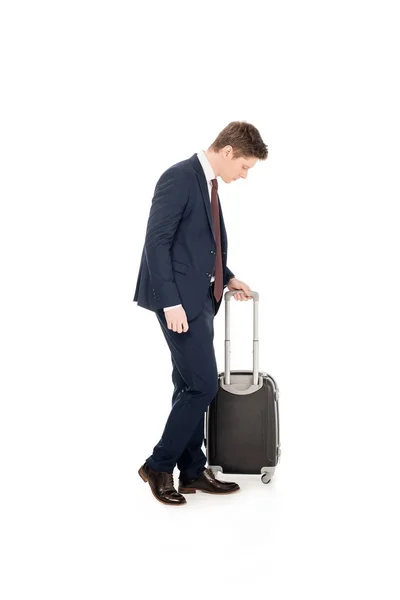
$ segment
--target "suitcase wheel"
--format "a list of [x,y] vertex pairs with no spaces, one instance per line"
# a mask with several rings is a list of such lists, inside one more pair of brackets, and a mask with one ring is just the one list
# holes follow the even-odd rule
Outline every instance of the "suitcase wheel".
[[265,484],[267,484],[271,481],[271,477],[266,473],[264,473],[261,477],[261,481]]

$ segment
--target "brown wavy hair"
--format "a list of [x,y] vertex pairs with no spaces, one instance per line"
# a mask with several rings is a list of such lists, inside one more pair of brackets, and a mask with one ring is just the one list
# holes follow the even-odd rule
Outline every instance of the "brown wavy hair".
[[268,155],[268,147],[263,141],[257,128],[251,124],[244,121],[233,121],[226,126],[218,135],[208,149],[217,152],[227,145],[231,145],[233,149],[233,159],[242,157],[246,158],[255,157],[261,160],[265,160]]

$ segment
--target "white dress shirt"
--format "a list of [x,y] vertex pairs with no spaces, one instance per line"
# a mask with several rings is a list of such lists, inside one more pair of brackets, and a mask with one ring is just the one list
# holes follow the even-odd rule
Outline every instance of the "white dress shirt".
[[[210,204],[211,202],[212,179],[216,179],[215,174],[213,169],[204,151],[202,150],[196,154],[202,166],[207,181],[209,193],[210,200]],[[171,309],[182,306],[182,304],[178,304],[173,306],[165,307],[164,312]],[[211,276],[210,282],[214,281],[215,277]]]

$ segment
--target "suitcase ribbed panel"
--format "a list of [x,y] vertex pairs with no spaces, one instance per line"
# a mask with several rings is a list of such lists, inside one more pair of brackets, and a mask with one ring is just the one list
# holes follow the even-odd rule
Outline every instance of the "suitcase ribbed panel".
[[207,456],[209,465],[218,465],[222,467],[224,473],[259,474],[262,467],[272,467],[277,465],[279,437],[278,408],[276,400],[275,387],[267,376],[263,376],[263,384],[261,388],[253,393],[241,395],[231,393],[219,386],[218,393],[210,405],[207,416]]

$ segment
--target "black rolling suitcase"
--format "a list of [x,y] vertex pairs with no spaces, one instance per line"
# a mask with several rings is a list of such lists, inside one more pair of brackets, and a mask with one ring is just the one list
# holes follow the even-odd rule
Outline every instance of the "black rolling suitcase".
[[277,384],[271,376],[258,370],[258,313],[259,293],[252,291],[253,305],[253,371],[230,371],[230,299],[237,292],[231,291],[225,293],[225,371],[219,374],[219,386],[217,395],[206,410],[205,441],[208,466],[216,473],[220,471],[225,473],[242,474],[261,474],[262,483],[270,483],[280,456],[278,389]]

